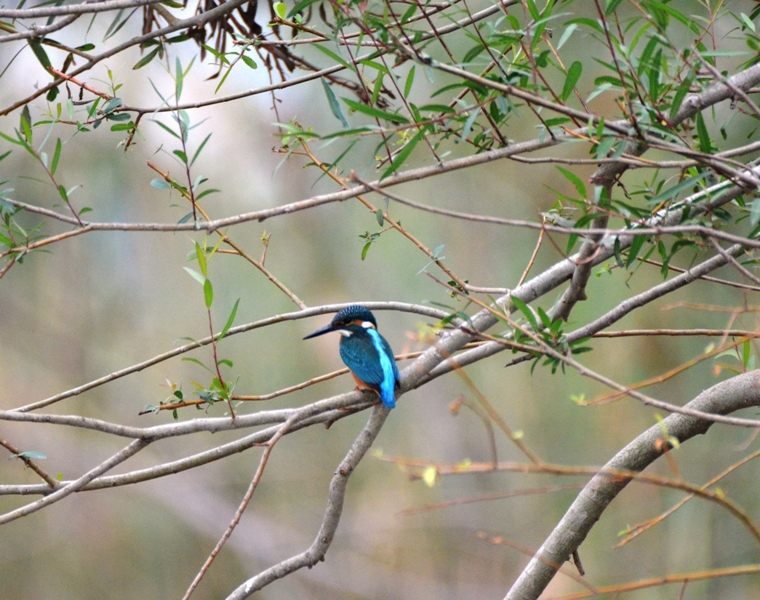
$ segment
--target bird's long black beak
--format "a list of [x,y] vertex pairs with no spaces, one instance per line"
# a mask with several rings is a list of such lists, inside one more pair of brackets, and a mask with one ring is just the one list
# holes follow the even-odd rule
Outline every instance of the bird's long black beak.
[[332,323],[331,323],[326,326],[308,335],[303,338],[304,340],[320,336],[325,334],[336,330]]

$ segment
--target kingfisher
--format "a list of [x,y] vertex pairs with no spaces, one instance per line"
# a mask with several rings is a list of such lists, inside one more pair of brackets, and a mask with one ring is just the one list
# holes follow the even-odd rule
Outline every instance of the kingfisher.
[[306,336],[304,340],[335,331],[341,334],[339,350],[341,358],[351,372],[357,384],[357,389],[370,389],[377,393],[386,407],[390,409],[395,408],[395,391],[399,386],[400,376],[391,347],[385,338],[377,332],[377,321],[371,311],[360,305],[351,305],[339,311],[328,325]]

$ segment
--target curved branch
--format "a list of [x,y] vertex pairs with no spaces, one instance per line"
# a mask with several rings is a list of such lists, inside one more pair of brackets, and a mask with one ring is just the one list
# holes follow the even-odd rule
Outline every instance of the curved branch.
[[237,588],[228,596],[226,600],[242,600],[269,584],[290,574],[304,567],[312,567],[323,559],[332,542],[341,516],[348,479],[375,440],[388,416],[390,411],[382,405],[376,405],[367,423],[336,470],[329,488],[327,505],[321,527],[312,545],[305,551],[275,565],[253,577]]
[[[77,387],[40,401],[14,409],[7,412],[27,412],[45,407],[64,399],[75,396],[125,376],[142,370],[171,358],[210,344],[220,339],[220,334],[216,334],[158,355],[150,359],[112,373]],[[247,324],[231,327],[225,336],[227,337],[282,322],[301,319],[329,313],[336,312],[356,302],[321,306],[299,311],[277,315]],[[427,316],[438,319],[442,319],[448,316],[446,312],[429,307],[414,304],[398,302],[370,302],[360,302],[371,310],[394,310]]]
[[[598,474],[586,486],[516,581],[506,596],[504,600],[536,600],[547,586],[559,568],[578,548],[607,507],[632,479]],[[711,426],[711,422],[679,414],[672,414],[661,423],[653,426],[630,443],[605,465],[604,469],[641,471],[661,456],[668,447],[663,441],[663,432],[683,443],[697,435],[706,433]],[[685,406],[703,412],[725,415],[741,409],[760,405],[760,371],[755,370],[720,383],[703,392]]]
[[80,490],[99,475],[108,471],[146,447],[150,442],[143,440],[135,440],[122,450],[69,484],[40,499],[0,516],[0,525],[2,525],[37,511],[66,497],[71,494]]
[[59,6],[45,7],[26,9],[12,9],[0,8],[0,18],[19,19],[33,18],[68,15],[80,15],[142,6],[161,2],[163,0],[107,0],[98,2],[86,1],[78,4]]

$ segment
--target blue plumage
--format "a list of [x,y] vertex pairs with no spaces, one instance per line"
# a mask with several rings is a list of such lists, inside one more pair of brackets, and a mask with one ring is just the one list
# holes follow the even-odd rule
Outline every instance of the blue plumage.
[[341,332],[340,355],[344,363],[349,367],[359,387],[371,389],[378,393],[384,405],[389,408],[395,408],[395,390],[399,386],[400,376],[390,344],[376,331],[377,324],[374,315],[362,305],[352,305],[337,313],[330,324],[304,338],[308,339],[333,331]]

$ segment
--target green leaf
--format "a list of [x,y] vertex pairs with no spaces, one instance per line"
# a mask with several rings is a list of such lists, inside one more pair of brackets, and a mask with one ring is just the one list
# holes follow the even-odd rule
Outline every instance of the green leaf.
[[750,207],[750,222],[753,227],[760,221],[760,199],[756,199],[751,202]]
[[480,113],[480,107],[476,108],[478,109],[473,110],[466,120],[460,133],[462,140],[465,141],[471,132],[475,121]]
[[[37,451],[26,451],[20,453],[15,456],[22,459],[36,459],[40,460],[48,458],[45,454]],[[9,459],[14,457],[10,456]]]
[[196,201],[200,200],[204,197],[211,194],[220,192],[220,189],[211,188],[206,190],[205,190],[196,196]]
[[213,372],[204,363],[197,359],[192,357],[184,357],[180,360],[183,361],[193,363],[198,365],[202,367],[210,372]]
[[257,69],[258,67],[257,63],[250,57],[245,54],[242,54],[241,57],[243,61],[249,68],[253,69]]
[[562,101],[566,101],[572,93],[582,73],[582,63],[579,61],[574,61],[568,70],[568,73],[566,78],[561,96]]
[[615,261],[620,268],[623,269],[625,268],[625,263],[623,262],[623,258],[620,252],[620,238],[616,236],[615,241],[612,245],[612,250],[615,255]]
[[[33,137],[31,124],[32,122],[30,112],[27,104],[21,112],[20,119],[20,123],[24,136],[24,137],[29,144],[33,144]],[[23,145],[23,140],[21,140],[21,141]],[[35,154],[32,152],[33,156]]]
[[63,185],[58,185],[58,190],[59,194],[66,204],[69,204],[69,200],[67,192]]
[[161,47],[159,46],[153,50],[141,59],[133,66],[133,70],[138,70],[150,63],[156,56],[161,49]]
[[275,2],[272,7],[277,15],[282,19],[286,19],[287,9],[285,4],[281,2]]
[[[408,98],[413,85],[415,73],[415,66],[412,66],[407,75],[404,90],[404,98]],[[416,8],[416,6],[411,6],[412,9]]]
[[366,126],[354,128],[343,130],[322,136],[317,136],[322,140],[326,140],[339,137],[343,137],[352,135],[356,134],[365,133],[377,130],[377,127]]
[[388,169],[385,170],[380,179],[384,179],[396,171],[405,161],[411,153],[418,142],[422,139],[424,130],[420,130],[414,137],[410,139],[394,159]]
[[123,103],[121,98],[113,98],[107,102],[104,106],[102,110],[105,115],[109,115],[110,114]]
[[[537,311],[542,323],[545,328],[549,329],[552,325],[552,321],[548,315],[541,307],[537,307]],[[561,319],[558,319],[556,324],[561,325]]]
[[375,118],[386,120],[395,123],[407,123],[410,121],[407,118],[397,114],[384,111],[344,97],[342,99],[351,109]]
[[229,64],[229,61],[223,52],[218,51],[212,47],[206,44],[201,44],[202,48],[203,48],[212,55],[223,64]]
[[517,309],[520,311],[536,332],[540,330],[540,328],[536,319],[535,315],[528,305],[519,298],[515,296],[510,296],[511,300]]
[[120,113],[106,115],[106,119],[110,121],[114,121],[121,122],[130,121],[131,119],[130,115],[125,112]]
[[648,201],[652,205],[657,205],[674,197],[683,190],[693,187],[698,182],[710,175],[709,170],[697,176],[691,177],[672,187]]
[[211,308],[213,301],[213,290],[212,285],[209,279],[206,279],[204,283],[204,294],[205,304],[207,308]]
[[51,64],[50,60],[45,51],[42,45],[40,38],[33,38],[29,40],[29,45],[38,60],[46,71],[47,71],[51,68]]
[[13,144],[23,146],[22,142],[19,139],[13,138],[4,133],[0,132],[0,138],[4,139],[9,142]]
[[306,8],[319,0],[303,0],[297,3],[288,13],[286,17],[288,19],[292,19],[292,17],[301,12]]
[[170,189],[171,185],[163,179],[159,178],[154,178],[156,179],[151,180],[150,185],[156,189],[163,190]]
[[376,218],[378,222],[381,227],[384,225],[384,218],[382,209],[377,209],[376,214]]
[[207,263],[205,253],[198,242],[195,243],[196,256],[201,272],[204,278],[208,278],[207,269]]
[[617,8],[621,4],[622,0],[607,0],[605,8],[605,15],[608,16],[612,14]]
[[118,11],[114,19],[109,26],[104,36],[104,40],[105,40],[116,34],[127,22],[131,17],[139,8],[139,7],[133,10],[125,17],[122,18],[124,11],[123,9]]
[[135,125],[134,121],[130,121],[127,123],[117,123],[111,126],[110,130],[114,132],[123,131],[128,131],[134,129]]
[[419,7],[417,4],[412,3],[405,13],[403,14],[400,22],[402,25],[407,23],[409,20],[416,12]]
[[337,97],[329,84],[325,78],[321,78],[323,88],[327,97],[328,103],[332,113],[343,125],[344,129],[349,129],[349,123],[343,112]]
[[196,271],[188,267],[183,267],[183,269],[202,285],[204,285],[206,280],[203,276]]
[[234,321],[239,304],[240,300],[239,298],[235,303],[226,323],[220,335],[219,340],[224,338],[231,327]]
[[455,110],[447,105],[435,104],[427,104],[419,107],[419,111],[439,112],[441,113],[452,114],[456,112]]
[[629,249],[628,254],[628,258],[626,264],[626,269],[630,269],[631,266],[635,261],[638,255],[638,254],[646,240],[647,240],[648,236],[644,235],[637,235],[634,236]]
[[558,50],[562,48],[562,47],[567,41],[578,26],[576,22],[566,27],[557,45],[556,49]]
[[353,69],[353,66],[340,56],[331,50],[319,44],[313,44],[311,47],[316,49],[322,52],[339,64],[344,67],[350,70]]
[[369,104],[374,106],[377,102],[383,87],[383,83],[384,75],[383,73],[379,73],[375,81],[371,98]]
[[369,249],[372,243],[373,242],[369,241],[363,247],[361,254],[361,260],[364,261],[365,259]]
[[190,164],[191,167],[193,165],[208,141],[212,134],[213,133],[209,133],[204,139],[194,154]]
[[596,158],[606,158],[609,152],[616,141],[615,137],[604,137],[598,145],[595,154]]
[[60,157],[62,147],[62,143],[59,137],[57,140],[50,170],[52,175],[55,175],[58,164]]
[[575,174],[568,170],[558,166],[557,168],[563,175],[566,179],[574,185],[578,193],[580,198],[585,200],[587,197],[587,190],[583,181]]
[[706,153],[710,153],[712,144],[701,112],[697,112],[696,117],[697,131],[700,149],[701,152]]
[[528,9],[534,21],[540,21],[541,17],[540,13],[537,8],[534,0],[525,0]]
[[754,33],[756,31],[755,26],[751,19],[744,13],[742,13],[744,12],[740,13],[740,17],[745,26]]

